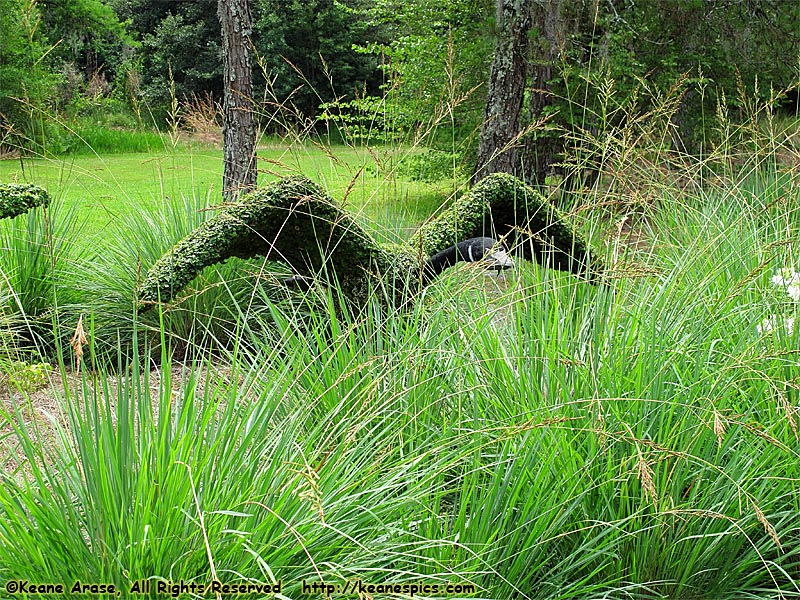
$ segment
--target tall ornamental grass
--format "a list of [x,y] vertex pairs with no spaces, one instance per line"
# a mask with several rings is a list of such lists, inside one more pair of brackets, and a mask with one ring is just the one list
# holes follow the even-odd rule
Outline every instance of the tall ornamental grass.
[[[53,351],[53,325],[58,322],[60,305],[74,299],[73,290],[66,284],[77,261],[85,251],[74,233],[80,229],[79,216],[76,210],[67,208],[58,199],[47,208],[38,208],[13,218],[0,220],[0,321],[8,323],[9,333],[3,336],[6,353],[15,354],[20,346],[39,355]],[[9,342],[12,337],[16,340],[12,346]]]
[[[644,117],[572,134],[565,169],[590,167],[600,174],[589,187],[573,188],[567,176],[546,191],[606,253],[610,277],[600,287],[539,265],[520,264],[503,278],[488,278],[476,264],[452,268],[405,307],[391,307],[379,293],[366,306],[350,307],[336,287],[289,295],[261,263],[232,262],[204,271],[178,302],[137,316],[131,294],[144,268],[205,217],[205,201],[132,214],[123,222],[123,243],[100,247],[67,281],[77,300],[58,303],[61,324],[85,317],[88,342],[79,374],[63,329],[59,333],[61,383],[52,389],[62,412],[30,420],[36,397],[5,403],[0,416],[0,590],[13,581],[111,583],[126,597],[148,580],[155,598],[158,583],[282,585],[276,598],[304,598],[304,581],[340,585],[334,592],[356,597],[355,580],[368,584],[454,584],[453,593],[417,592],[414,597],[554,599],[616,598],[800,598],[798,431],[798,310],[800,203],[792,171],[781,167],[780,153],[797,151],[780,141],[758,107],[749,124],[734,130],[720,108],[719,145],[698,161],[671,148],[667,134],[676,98],[666,98]],[[409,597],[382,588],[372,598]],[[211,597],[196,590],[184,597]]]
[[[119,216],[111,228],[112,238],[94,246],[91,252],[76,268],[69,279],[77,301],[62,307],[64,321],[74,324],[82,314],[91,315],[95,333],[95,351],[113,365],[121,348],[124,357],[131,357],[134,336],[139,344],[147,344],[157,359],[162,337],[167,339],[173,352],[184,353],[199,346],[232,347],[237,330],[236,321],[240,313],[246,315],[264,308],[256,291],[259,285],[272,290],[269,295],[286,298],[287,292],[278,288],[279,277],[285,277],[288,270],[272,262],[257,260],[245,261],[234,259],[207,269],[183,291],[178,298],[162,311],[151,310],[137,314],[138,305],[135,292],[150,266],[179,241],[213,213],[210,198],[193,196],[180,202],[165,202],[156,207],[141,206]],[[63,330],[71,335],[69,328]]]
[[[650,216],[653,248],[625,259],[640,272],[603,288],[536,266],[524,266],[499,283],[469,265],[450,271],[409,308],[389,311],[378,302],[353,313],[323,294],[311,306],[275,304],[239,325],[236,345],[222,367],[198,356],[175,369],[165,334],[159,372],[136,360],[112,379],[88,373],[65,393],[67,425],[36,433],[18,414],[6,414],[23,459],[17,472],[5,472],[0,494],[1,580],[108,581],[127,591],[139,579],[159,581],[282,583],[282,597],[300,597],[303,580],[474,584],[475,592],[454,597],[521,598],[785,598],[798,596],[797,332],[759,327],[765,318],[795,310],[790,298],[772,280],[777,269],[794,265],[785,225],[798,226],[794,201],[768,219],[761,207],[731,195],[711,195],[696,206],[665,204]],[[41,445],[38,435],[54,436],[58,443]]]

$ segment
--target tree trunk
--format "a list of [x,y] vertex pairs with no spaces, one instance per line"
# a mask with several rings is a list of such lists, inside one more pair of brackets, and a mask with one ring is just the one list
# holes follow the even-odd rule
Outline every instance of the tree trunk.
[[251,52],[250,54],[250,38],[252,30],[252,19],[247,0],[218,0],[218,16],[221,25],[224,68],[224,158],[223,195],[227,201],[235,200],[239,194],[255,190],[257,175],[255,145],[255,127],[253,109]]
[[528,37],[531,26],[532,0],[497,0],[497,40],[490,76],[484,120],[480,136],[476,168],[472,180],[473,185],[492,172],[514,173],[517,166],[517,150],[520,145],[520,125],[527,71],[526,64],[529,44]]
[[[548,108],[553,105],[552,86],[550,82],[553,78],[554,66],[560,57],[565,34],[562,14],[563,0],[548,0],[536,4],[533,13],[534,27],[539,35],[532,50],[529,69],[531,81],[529,112],[529,120],[532,124],[546,116]],[[563,149],[562,135],[557,131],[534,132],[525,139],[525,148],[521,155],[520,175],[527,183],[537,186],[544,186],[546,177],[551,173]]]

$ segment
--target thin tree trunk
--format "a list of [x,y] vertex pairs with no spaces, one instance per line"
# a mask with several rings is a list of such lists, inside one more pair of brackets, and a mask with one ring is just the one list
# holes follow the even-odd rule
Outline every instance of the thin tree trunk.
[[223,194],[227,201],[234,200],[238,195],[255,189],[257,176],[255,145],[255,127],[253,110],[254,106],[252,91],[252,71],[250,47],[250,38],[252,30],[252,19],[247,0],[218,0],[218,16],[221,25],[224,68],[224,161]]
[[520,125],[527,71],[528,37],[531,26],[532,0],[497,0],[497,24],[498,34],[490,76],[484,121],[480,136],[476,168],[472,179],[473,185],[489,174],[495,172],[514,173],[517,166],[517,150],[520,145]]

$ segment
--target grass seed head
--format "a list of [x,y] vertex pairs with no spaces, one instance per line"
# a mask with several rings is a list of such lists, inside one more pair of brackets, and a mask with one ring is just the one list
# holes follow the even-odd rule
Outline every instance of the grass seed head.
[[83,353],[83,346],[87,344],[88,342],[82,322],[83,316],[82,313],[79,317],[74,334],[70,340],[70,344],[75,354],[76,360],[76,371],[79,372]]

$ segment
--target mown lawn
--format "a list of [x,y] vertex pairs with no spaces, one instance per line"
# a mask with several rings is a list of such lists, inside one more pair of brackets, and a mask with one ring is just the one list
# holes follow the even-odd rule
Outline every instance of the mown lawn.
[[[223,162],[221,150],[187,146],[150,153],[127,153],[98,156],[83,155],[54,158],[29,158],[0,161],[0,182],[31,182],[46,188],[55,199],[63,201],[64,209],[77,208],[82,239],[106,238],[118,222],[121,214],[137,207],[149,209],[168,203],[190,199],[211,206],[222,202],[221,194]],[[278,143],[263,144],[258,151],[259,184],[288,174],[302,174],[322,184],[340,202],[345,195],[351,209],[360,212],[365,222],[376,222],[395,230],[401,236],[431,214],[455,189],[452,181],[429,184],[410,181],[394,174],[393,169],[406,150],[373,151],[345,146],[321,147],[310,143],[285,146]]]

